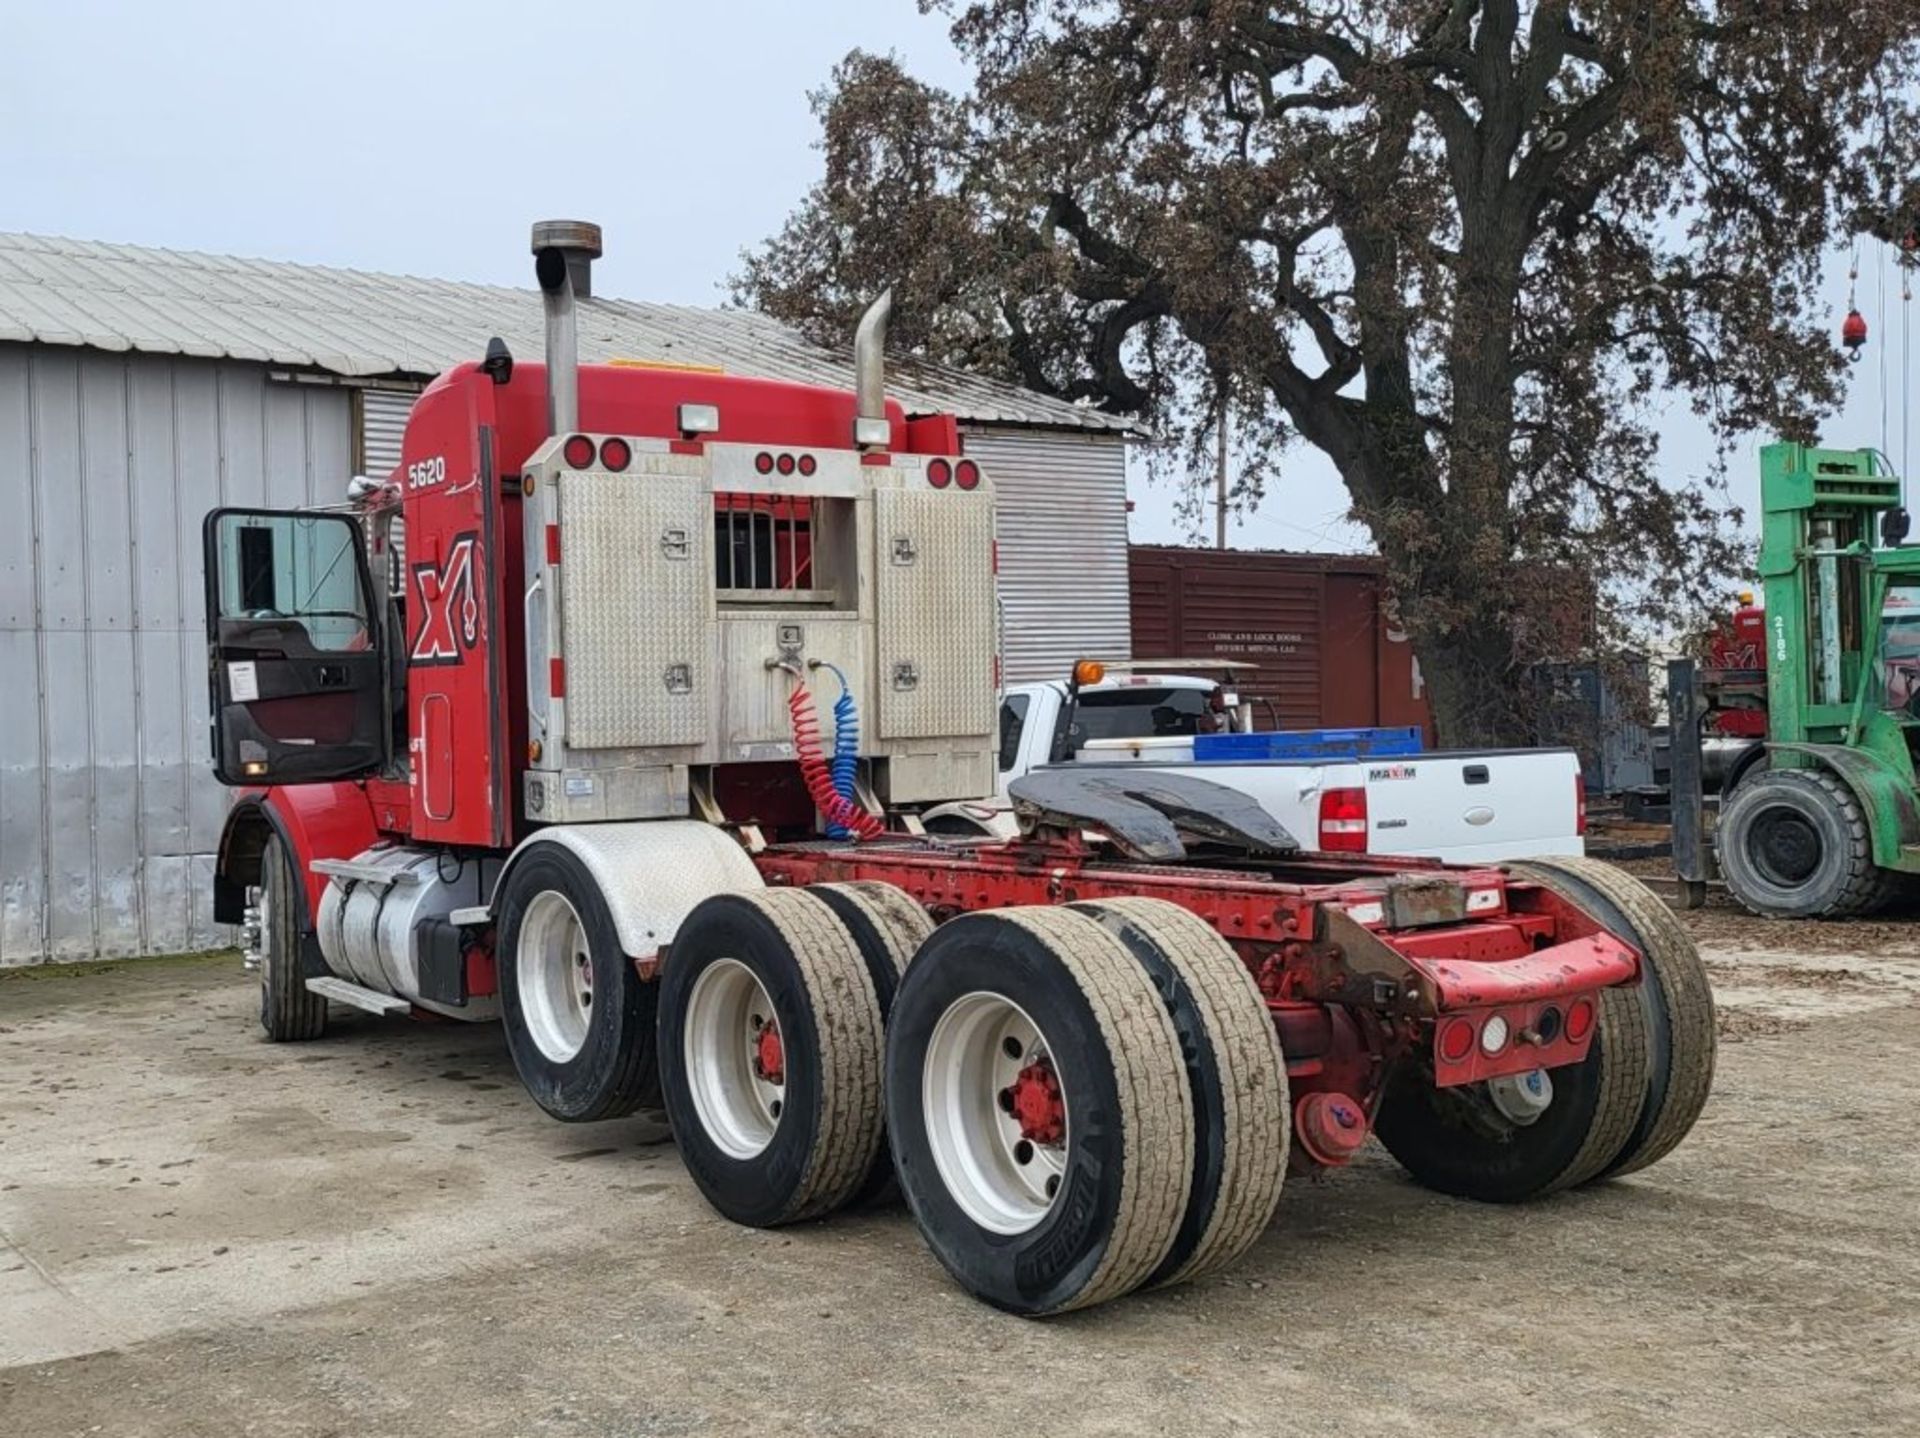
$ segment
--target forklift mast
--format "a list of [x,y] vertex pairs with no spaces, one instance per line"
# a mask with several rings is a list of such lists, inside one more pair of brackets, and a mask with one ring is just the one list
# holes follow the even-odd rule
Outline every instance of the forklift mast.
[[[1879,519],[1901,508],[1900,479],[1884,471],[1874,451],[1820,449],[1780,442],[1762,449],[1762,540],[1758,565],[1764,586],[1767,642],[1768,740],[1773,744],[1858,744],[1866,717],[1864,701],[1875,684],[1874,662],[1886,577],[1873,548]],[[1803,756],[1782,755],[1790,768],[1806,762]]]

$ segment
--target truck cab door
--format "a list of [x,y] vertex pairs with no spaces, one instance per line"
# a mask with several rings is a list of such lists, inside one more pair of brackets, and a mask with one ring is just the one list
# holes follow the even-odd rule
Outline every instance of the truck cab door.
[[293,784],[350,778],[379,770],[385,761],[389,734],[380,606],[375,605],[360,526],[347,516],[301,512],[222,509],[209,514],[203,527],[212,742],[215,775],[228,785]]

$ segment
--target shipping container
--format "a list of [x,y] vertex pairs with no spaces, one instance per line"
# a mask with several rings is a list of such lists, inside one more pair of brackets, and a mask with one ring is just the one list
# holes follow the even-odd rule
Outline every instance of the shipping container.
[[1238,685],[1251,700],[1257,729],[1298,729],[1325,727],[1417,726],[1433,741],[1431,716],[1413,647],[1392,619],[1377,557],[1135,546],[1130,549],[1131,630],[1135,657],[1240,660],[1255,666]]

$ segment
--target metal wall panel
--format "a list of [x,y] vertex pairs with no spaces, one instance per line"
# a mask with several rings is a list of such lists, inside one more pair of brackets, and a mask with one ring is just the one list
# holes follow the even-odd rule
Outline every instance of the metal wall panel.
[[987,472],[995,485],[1005,676],[1010,681],[1064,678],[1078,658],[1124,659],[1130,655],[1126,451],[1123,438],[1048,431],[967,427],[964,432],[965,449]]
[[0,343],[0,505],[18,521],[0,527],[0,965],[206,947],[229,941],[211,917],[211,868],[228,796],[209,773],[199,537],[202,516],[218,504],[290,506],[340,498],[350,468],[349,394],[336,388],[272,383],[261,365]]
[[[355,450],[357,473],[376,479],[383,479],[401,462],[405,428],[418,391],[355,390],[353,398],[357,445]],[[405,523],[397,514],[390,522],[390,585],[394,593],[405,593]]]

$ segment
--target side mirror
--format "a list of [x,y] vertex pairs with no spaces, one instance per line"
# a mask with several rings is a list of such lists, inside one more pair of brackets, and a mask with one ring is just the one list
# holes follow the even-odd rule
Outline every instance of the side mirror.
[[1881,535],[1883,548],[1896,548],[1901,546],[1911,529],[1911,515],[1902,507],[1886,511],[1881,517]]

